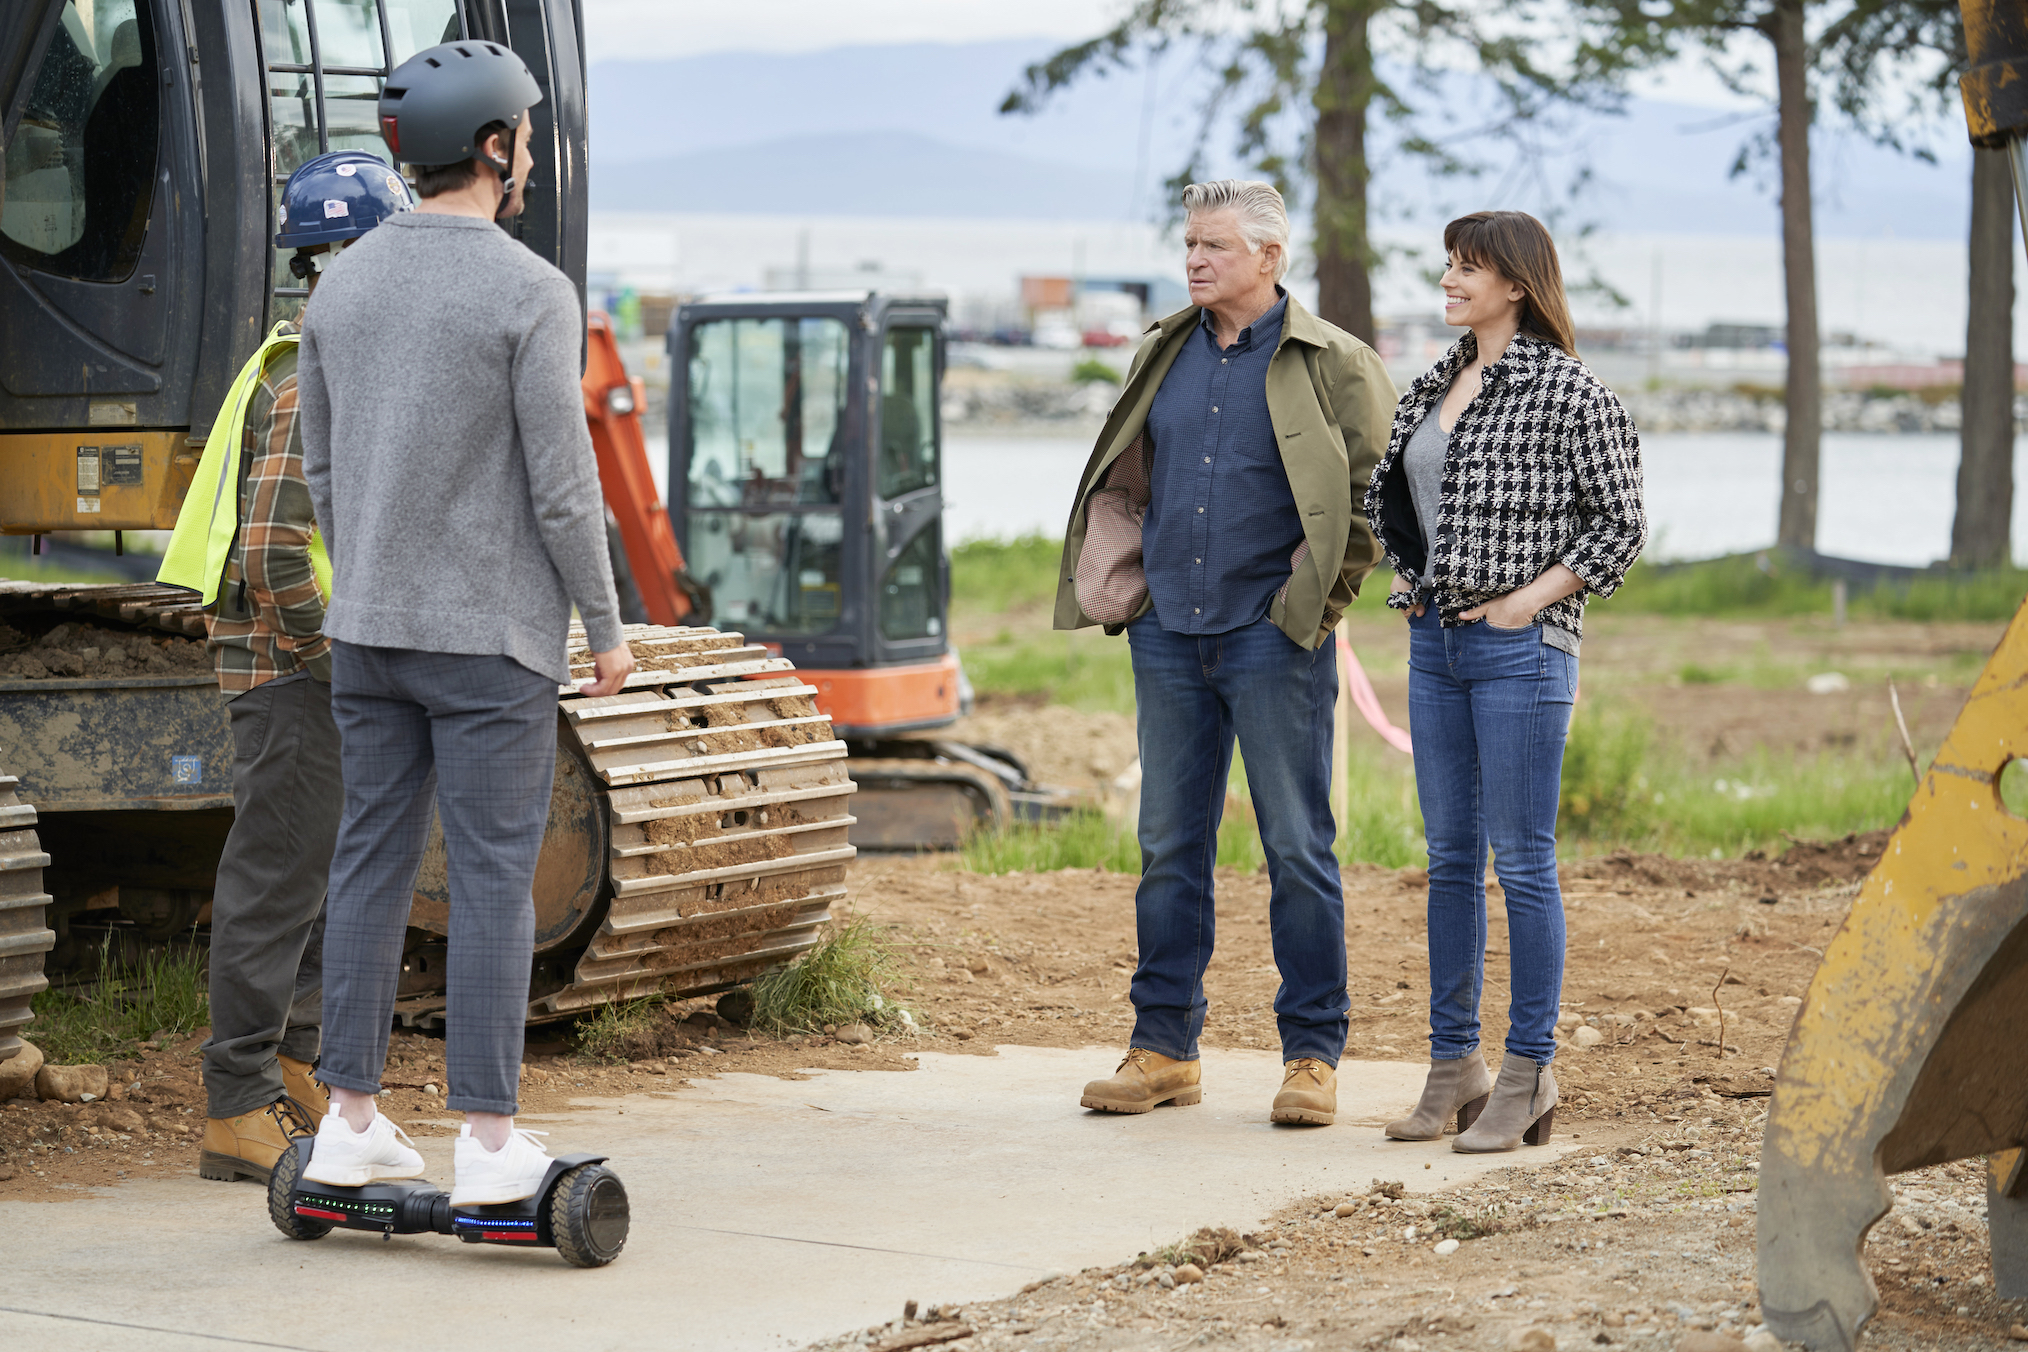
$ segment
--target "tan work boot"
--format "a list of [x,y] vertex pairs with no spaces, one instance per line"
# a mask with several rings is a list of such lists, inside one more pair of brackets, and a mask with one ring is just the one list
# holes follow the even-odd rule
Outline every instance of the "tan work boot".
[[313,1124],[320,1122],[329,1113],[329,1098],[325,1087],[312,1077],[313,1065],[281,1054],[278,1059],[284,1082],[284,1093],[293,1100],[301,1113]]
[[202,1178],[220,1181],[247,1179],[266,1184],[277,1160],[290,1143],[291,1136],[314,1132],[312,1125],[302,1119],[287,1095],[260,1109],[231,1118],[207,1118],[202,1138],[198,1173]]
[[1329,1125],[1335,1122],[1335,1068],[1315,1058],[1303,1057],[1285,1063],[1285,1082],[1272,1104],[1271,1120],[1275,1122]]
[[1179,1061],[1143,1048],[1131,1048],[1112,1077],[1087,1083],[1080,1104],[1085,1108],[1118,1113],[1144,1113],[1165,1102],[1178,1106],[1198,1105],[1202,1098],[1199,1061]]

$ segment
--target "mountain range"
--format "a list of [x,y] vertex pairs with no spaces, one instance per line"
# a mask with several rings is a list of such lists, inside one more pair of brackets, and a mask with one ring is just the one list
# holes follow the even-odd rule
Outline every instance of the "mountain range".
[[[1047,41],[845,47],[800,54],[731,53],[652,61],[605,61],[590,68],[591,206],[605,211],[1114,220],[1158,217],[1161,184],[1188,156],[1207,73],[1173,57],[1153,71],[1123,71],[1079,85],[1033,116],[1001,116],[996,109],[1025,66],[1050,54]],[[1777,230],[1771,164],[1735,178],[1729,172],[1741,145],[1769,119],[1633,98],[1622,116],[1567,116],[1540,138],[1535,155],[1473,179],[1430,178],[1377,135],[1372,196],[1376,222],[1425,226],[1477,206],[1515,207],[1611,231],[1763,235]],[[1813,139],[1817,228],[1822,236],[1963,239],[1968,207],[1968,154],[1944,127],[1935,166],[1878,147],[1851,133],[1822,128]],[[1470,90],[1460,80],[1453,135],[1474,146]],[[1244,174],[1241,164],[1220,153],[1231,136],[1214,134],[1206,174]],[[1570,201],[1565,187],[1580,168],[1589,175],[1584,192]]]

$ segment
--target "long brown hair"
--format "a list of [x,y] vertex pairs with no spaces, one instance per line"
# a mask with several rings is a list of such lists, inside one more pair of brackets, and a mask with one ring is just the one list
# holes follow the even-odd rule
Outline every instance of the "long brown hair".
[[1449,223],[1444,230],[1444,243],[1448,256],[1494,270],[1524,290],[1519,331],[1553,344],[1570,356],[1576,357],[1574,332],[1557,252],[1549,232],[1538,219],[1522,211],[1474,211]]

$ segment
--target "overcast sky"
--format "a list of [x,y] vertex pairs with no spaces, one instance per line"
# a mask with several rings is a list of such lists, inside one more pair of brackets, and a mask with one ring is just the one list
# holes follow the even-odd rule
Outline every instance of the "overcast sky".
[[[1122,0],[735,0],[583,0],[589,61],[700,55],[716,51],[795,52],[846,46],[924,42],[960,43],[1013,38],[1048,38],[1067,41],[1093,36],[1126,7]],[[1640,82],[1638,93],[1677,102],[1736,108],[1740,103],[1697,63],[1689,62]]]

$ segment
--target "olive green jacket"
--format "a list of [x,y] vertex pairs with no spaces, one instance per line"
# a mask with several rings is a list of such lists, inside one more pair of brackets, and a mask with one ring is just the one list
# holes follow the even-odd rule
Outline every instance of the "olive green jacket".
[[[1268,618],[1305,650],[1324,642],[1380,557],[1380,549],[1359,506],[1378,461],[1387,448],[1397,393],[1378,355],[1361,340],[1313,316],[1290,295],[1280,337],[1266,376],[1268,409],[1310,552],[1268,609]],[[1198,328],[1200,309],[1193,306],[1159,320],[1146,333],[1084,471],[1066,530],[1054,620],[1056,629],[1075,629],[1098,623],[1080,611],[1073,579],[1086,531],[1086,501],[1115,461],[1143,431],[1157,391],[1184,343]]]

